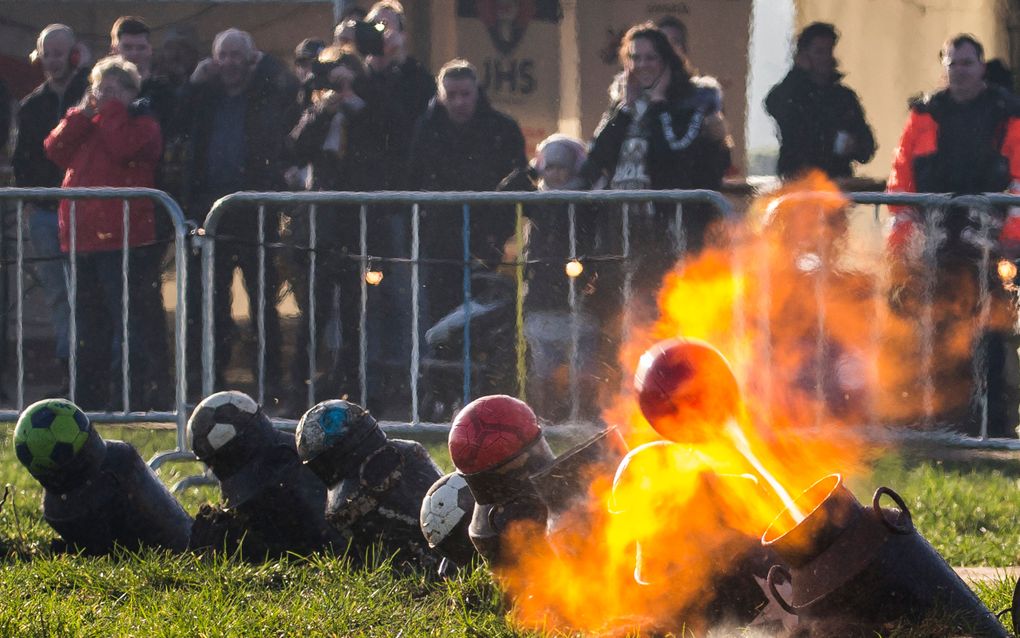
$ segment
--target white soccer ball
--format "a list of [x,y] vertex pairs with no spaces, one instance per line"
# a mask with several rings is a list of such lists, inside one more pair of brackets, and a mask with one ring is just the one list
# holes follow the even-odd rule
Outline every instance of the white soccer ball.
[[445,475],[435,482],[426,494],[423,500],[420,515],[420,523],[423,534],[431,548],[435,548],[444,542],[462,522],[466,525],[473,511],[475,502],[467,483],[460,473],[454,472]]

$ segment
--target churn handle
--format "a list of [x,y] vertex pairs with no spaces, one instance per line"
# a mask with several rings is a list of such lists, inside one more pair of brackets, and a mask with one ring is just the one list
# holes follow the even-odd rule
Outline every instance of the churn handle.
[[[911,515],[907,506],[901,496],[889,487],[881,486],[875,492],[873,497],[872,506],[880,521],[889,529],[894,533],[906,535],[912,533],[914,529]],[[880,502],[883,495],[886,495],[893,500],[901,512],[900,520],[894,522],[888,518],[885,512],[881,507]]]
[[782,565],[776,564],[769,569],[766,580],[769,590],[773,598],[782,609],[790,614],[797,615],[796,609],[786,601],[778,590],[775,580],[778,574],[787,582],[792,582],[792,577],[788,569]]

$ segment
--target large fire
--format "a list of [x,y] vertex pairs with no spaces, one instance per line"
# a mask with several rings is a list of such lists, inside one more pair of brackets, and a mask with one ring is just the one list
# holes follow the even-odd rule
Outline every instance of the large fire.
[[595,476],[585,507],[572,510],[545,541],[546,530],[527,524],[511,529],[509,545],[516,560],[496,573],[515,601],[513,617],[521,626],[552,631],[581,631],[615,635],[641,630],[703,628],[707,621],[727,621],[712,610],[713,588],[728,586],[728,577],[741,568],[767,527],[777,534],[794,527],[802,516],[790,499],[833,471],[851,476],[866,470],[872,449],[850,435],[847,423],[875,410],[876,340],[872,339],[878,286],[875,276],[845,264],[846,201],[832,184],[817,175],[756,203],[747,228],[733,229],[727,247],[708,248],[695,260],[681,263],[665,279],[659,297],[659,318],[632,331],[621,350],[621,366],[629,379],[637,370],[639,390],[647,386],[649,360],[640,357],[663,339],[700,340],[715,347],[730,365],[697,358],[694,376],[683,389],[688,395],[681,407],[667,405],[627,384],[604,413],[606,422],[620,426],[631,451],[614,476]]

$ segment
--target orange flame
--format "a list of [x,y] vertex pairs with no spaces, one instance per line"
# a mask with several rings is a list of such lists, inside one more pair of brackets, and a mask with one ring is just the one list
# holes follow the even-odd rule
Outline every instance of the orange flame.
[[663,442],[642,413],[632,387],[626,386],[604,412],[607,423],[619,425],[632,450],[614,477],[597,476],[584,503],[557,519],[549,532],[526,525],[512,527],[508,542],[515,564],[497,569],[497,578],[516,600],[512,618],[522,627],[619,635],[637,631],[696,629],[714,621],[707,608],[718,585],[757,550],[766,527],[779,534],[796,526],[798,518],[783,506],[787,491],[797,496],[821,477],[836,471],[848,476],[865,471],[871,450],[849,435],[845,423],[859,418],[872,402],[868,391],[875,386],[874,353],[868,344],[878,286],[868,275],[848,270],[841,264],[846,202],[836,188],[818,174],[754,204],[751,219],[757,227],[731,229],[729,247],[712,247],[667,275],[659,295],[659,318],[631,333],[619,353],[624,373],[633,376],[642,353],[659,340],[678,337],[704,339],[725,354],[741,384],[744,404],[730,423],[719,423],[682,443]]

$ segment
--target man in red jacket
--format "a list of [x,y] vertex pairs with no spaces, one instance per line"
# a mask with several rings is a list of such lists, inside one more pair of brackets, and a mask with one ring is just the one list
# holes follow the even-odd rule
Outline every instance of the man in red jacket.
[[[993,215],[991,236],[983,237],[980,225],[968,207],[954,206],[944,210],[937,221],[930,212],[905,207],[894,210],[889,246],[894,259],[893,273],[896,307],[910,315],[909,296],[922,289],[926,270],[934,268],[937,279],[935,318],[938,334],[932,335],[939,346],[933,381],[941,396],[936,409],[951,421],[966,420],[965,429],[975,434],[986,417],[990,436],[1016,436],[1020,395],[1020,367],[1011,327],[1017,318],[1001,285],[991,280],[992,311],[981,327],[985,333],[973,335],[974,359],[984,364],[986,379],[971,392],[969,417],[955,414],[952,403],[966,400],[966,388],[973,379],[969,360],[954,361],[951,335],[974,320],[969,309],[979,307],[977,298],[979,265],[984,257],[982,242],[991,241],[1003,257],[1020,256],[1020,208]],[[947,41],[940,52],[948,83],[943,90],[911,100],[911,112],[895,154],[887,189],[891,192],[972,194],[1003,191],[1020,192],[1020,100],[1003,89],[986,83],[983,46],[971,35],[960,34]],[[922,259],[926,243],[922,228],[928,234],[928,255],[934,255],[934,263]]]
[[[132,248],[155,240],[153,206],[149,200],[129,200],[128,231],[125,241],[122,200],[78,200],[73,220],[71,201],[62,200],[59,211],[59,232],[61,251],[73,254],[77,330],[79,403],[90,408],[103,408],[116,404],[121,376],[122,310],[122,249],[125,243]],[[132,103],[139,93],[141,79],[135,66],[117,55],[100,60],[91,71],[91,87],[77,108],[72,108],[44,142],[47,157],[66,171],[62,187],[154,187],[156,166],[162,153],[161,129],[154,117],[140,112]],[[129,312],[129,336],[132,378],[143,378],[145,360],[138,356],[146,328],[136,312]],[[139,271],[138,257],[129,253],[129,270]],[[152,302],[150,297],[132,298],[133,305]],[[108,394],[111,381],[114,393]]]

